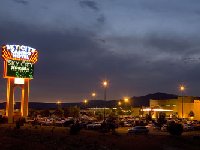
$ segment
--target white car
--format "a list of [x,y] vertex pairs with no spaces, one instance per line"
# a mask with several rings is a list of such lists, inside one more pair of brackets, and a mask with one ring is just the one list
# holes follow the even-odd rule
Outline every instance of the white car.
[[99,123],[94,123],[86,125],[86,128],[89,129],[97,129],[101,127],[101,124]]
[[132,127],[132,124],[127,122],[124,122],[124,127]]

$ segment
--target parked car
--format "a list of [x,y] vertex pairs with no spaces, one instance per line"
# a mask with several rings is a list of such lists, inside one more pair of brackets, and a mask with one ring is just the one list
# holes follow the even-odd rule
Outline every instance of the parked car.
[[101,125],[101,123],[97,122],[96,122],[86,125],[86,128],[89,129],[100,129]]
[[74,124],[74,120],[72,119],[69,119],[65,120],[65,122],[63,124],[64,127],[69,127]]
[[34,118],[27,117],[26,119],[26,123],[31,124],[34,122]]
[[148,134],[149,133],[149,129],[147,127],[143,126],[137,126],[133,127],[129,129],[128,130],[128,134]]
[[153,127],[153,124],[150,123],[145,126],[146,127],[149,129]]
[[130,123],[125,121],[124,123],[124,127],[131,127],[134,126]]
[[182,124],[183,126],[183,130],[185,131],[189,131],[194,130],[194,127],[192,125],[188,124]]
[[169,127],[165,124],[161,127],[161,131],[165,131],[163,132],[167,131],[167,127]]
[[192,126],[194,130],[200,130],[200,123],[199,122],[195,122],[190,125]]
[[65,120],[59,119],[58,118],[55,122],[55,125],[58,126],[63,126],[65,122]]

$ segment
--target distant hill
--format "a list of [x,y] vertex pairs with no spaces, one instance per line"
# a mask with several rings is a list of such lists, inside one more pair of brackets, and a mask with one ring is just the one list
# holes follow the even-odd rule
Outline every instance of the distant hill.
[[[35,102],[29,102],[29,108],[36,109],[55,109],[59,106],[55,103],[51,103]],[[64,108],[65,107],[76,106],[80,107],[81,105],[81,103],[63,103],[60,105]],[[20,109],[21,105],[21,102],[16,102],[15,107],[15,109]],[[6,103],[4,102],[2,103],[0,103],[0,109],[5,109],[6,107]]]
[[[130,100],[129,104],[133,106],[134,107],[149,106],[149,100],[152,99],[164,100],[167,99],[174,99],[178,97],[179,96],[171,94],[163,93],[157,92],[159,93],[149,94],[144,96],[132,97]],[[118,102],[118,100],[110,100],[106,101],[102,100],[90,100],[87,105],[87,107],[116,107]],[[36,109],[54,109],[58,107],[56,103],[51,103],[33,102],[29,102],[29,108]],[[86,105],[81,102],[76,102],[78,103],[63,103],[61,104],[64,109],[64,107],[77,106],[82,108]],[[5,101],[4,103],[0,103],[0,109],[5,109],[6,105]],[[15,108],[18,109],[19,109],[21,104],[20,102],[16,102]]]
[[135,107],[145,106],[149,106],[149,100],[151,99],[162,100],[171,99],[175,99],[179,96],[172,94],[163,93],[157,92],[159,93],[149,94],[145,96],[133,97],[131,98],[132,102],[132,105]]

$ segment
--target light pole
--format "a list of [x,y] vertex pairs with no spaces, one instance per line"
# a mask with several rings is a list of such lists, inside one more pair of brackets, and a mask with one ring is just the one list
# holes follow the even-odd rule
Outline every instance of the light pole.
[[[121,104],[122,105],[121,101],[118,101],[117,105],[118,103],[118,109],[117,113],[118,117],[118,121],[119,121],[119,117],[120,113],[119,114],[120,108]],[[124,115],[122,114],[121,112],[122,116]]]
[[96,94],[95,92],[92,92],[91,95],[93,99],[94,100],[95,100]]
[[118,117],[118,118],[117,118],[119,122],[119,115],[121,114],[123,119],[122,107],[121,109],[122,103],[121,101],[118,101],[117,105],[118,105],[117,113]]
[[[128,112],[128,108],[127,104],[129,103],[129,98],[128,97],[124,97],[125,108],[125,112]],[[126,114],[127,116],[127,113]]]
[[[108,83],[105,79],[105,81],[103,81],[103,84],[102,82],[104,89],[104,104],[106,102],[107,96],[107,91]],[[104,123],[105,121],[105,105],[104,107]]]
[[129,102],[129,98],[125,97],[124,98],[124,102],[127,103]]
[[[91,95],[93,100],[97,100],[95,99],[96,95],[96,92],[92,92]],[[94,115],[96,115],[95,109],[94,111]]]
[[88,102],[87,98],[86,100],[85,98],[84,101],[83,101],[85,105],[85,109]]
[[58,110],[61,105],[61,101],[59,100],[58,99],[57,104]]
[[121,106],[121,102],[119,100],[118,105],[119,106]]
[[185,87],[186,86],[182,85],[181,84],[180,89],[182,97],[182,120],[183,118],[183,107],[184,99],[183,101],[184,96],[183,98],[183,93],[185,89]]

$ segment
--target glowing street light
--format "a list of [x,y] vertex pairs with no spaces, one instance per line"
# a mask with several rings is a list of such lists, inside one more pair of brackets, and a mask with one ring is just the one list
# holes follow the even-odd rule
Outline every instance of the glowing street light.
[[83,101],[85,105],[89,102],[88,101],[87,99],[83,99],[85,100]]
[[91,95],[93,97],[93,101],[95,99],[96,95],[95,91],[94,93],[93,91]]
[[[108,81],[104,80],[102,83],[104,88],[104,101],[106,101],[107,97],[107,93]],[[104,108],[104,123],[105,121],[105,106]]]
[[181,85],[180,88],[181,91],[184,91],[185,89],[184,85]]
[[107,80],[103,81],[103,86],[106,87],[108,86],[108,82],[106,81]]
[[183,105],[184,99],[183,101],[184,96],[183,98],[183,92],[185,91],[185,87],[186,86],[182,85],[181,84],[180,89],[182,97],[182,120],[183,118]]
[[125,103],[129,103],[129,98],[125,97],[124,96],[124,101]]
[[129,98],[128,97],[124,97],[123,99],[125,104],[125,110],[128,111],[128,106],[127,105],[129,102]]
[[58,108],[58,110],[61,105],[61,101],[59,99],[56,103]]
[[122,104],[119,100],[118,105],[118,106],[122,106],[120,105]]
[[107,91],[108,83],[105,79],[105,81],[103,81],[104,93],[104,100],[108,99],[107,98]]
[[88,100],[86,99],[83,100],[83,101],[85,109],[86,109],[87,103],[88,105]]
[[57,105],[60,105],[61,103],[61,101],[59,99],[57,102]]

